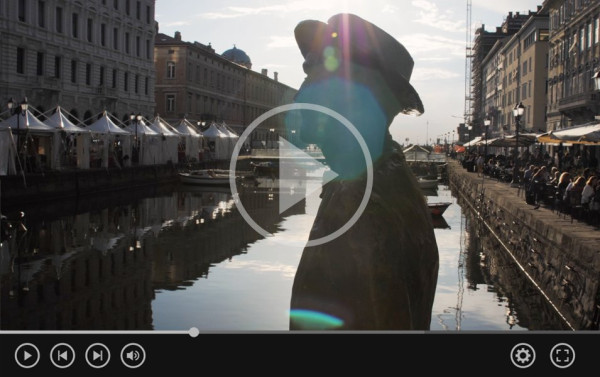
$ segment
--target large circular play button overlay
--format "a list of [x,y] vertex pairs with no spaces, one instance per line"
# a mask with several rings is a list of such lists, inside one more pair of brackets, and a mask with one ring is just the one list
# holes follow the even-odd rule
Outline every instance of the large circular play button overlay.
[[[332,241],[346,232],[356,223],[366,208],[371,195],[373,184],[373,172],[372,159],[366,143],[357,129],[351,122],[340,114],[326,107],[314,104],[304,103],[294,103],[277,107],[261,115],[248,126],[239,138],[233,150],[230,165],[230,187],[237,207],[244,220],[257,232],[266,238],[274,235],[263,228],[249,215],[240,199],[236,183],[236,165],[239,154],[245,142],[249,137],[252,131],[268,118],[284,112],[295,110],[307,110],[319,112],[334,118],[346,127],[352,134],[357,141],[365,158],[367,177],[365,191],[360,203],[352,217],[341,227],[332,233],[304,243],[306,247],[316,246]],[[300,159],[307,162],[321,163],[280,136],[279,145],[279,155],[280,165],[279,169],[280,179],[293,179],[295,173],[294,164],[285,162],[295,159]],[[279,210],[280,214],[313,193],[312,191],[307,191],[304,197],[286,195],[286,192],[282,192],[280,186],[279,199]],[[322,185],[336,178],[335,172],[331,172],[323,177]]]

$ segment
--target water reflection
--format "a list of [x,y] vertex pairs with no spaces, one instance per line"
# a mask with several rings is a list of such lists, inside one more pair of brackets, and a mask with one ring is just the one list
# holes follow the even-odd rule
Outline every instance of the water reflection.
[[[244,253],[248,246],[263,237],[249,227],[236,209],[230,190],[188,186],[180,186],[148,190],[129,191],[20,209],[26,213],[26,232],[13,231],[10,238],[2,242],[0,260],[0,279],[1,299],[0,329],[62,329],[67,330],[112,329],[143,330],[153,328],[152,305],[156,292],[186,289],[195,281],[207,277],[212,266]],[[279,213],[277,192],[263,189],[260,183],[248,189],[240,190],[241,200],[249,214],[263,227],[272,233],[277,233],[282,217]],[[285,216],[304,213],[304,202],[300,200],[285,212]],[[8,208],[6,214],[13,214],[17,210]]]
[[[4,330],[144,330],[153,329],[180,330],[195,326],[202,330],[288,330],[289,306],[293,277],[319,202],[318,190],[313,198],[304,195],[319,184],[306,179],[304,186],[265,177],[240,191],[241,201],[251,217],[274,236],[265,239],[249,226],[240,214],[228,189],[215,190],[198,187],[166,186],[148,190],[131,190],[26,207],[13,208],[3,204],[4,213],[13,219],[21,209],[25,212],[26,232],[13,231],[11,239],[3,239],[0,249],[0,328]],[[565,328],[560,319],[469,211],[467,205],[454,197],[447,186],[440,185],[434,200],[454,202],[441,218],[434,220],[436,238],[440,252],[440,267],[431,325],[431,330],[561,330]],[[287,186],[300,200],[280,215],[279,185]],[[294,249],[283,244],[281,240],[295,239],[300,246]]]

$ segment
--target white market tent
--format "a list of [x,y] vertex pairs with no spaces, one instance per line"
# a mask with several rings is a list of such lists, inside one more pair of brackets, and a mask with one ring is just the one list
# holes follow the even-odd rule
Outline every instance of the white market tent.
[[56,144],[54,140],[59,135],[56,129],[45,124],[41,121],[29,109],[19,114],[15,114],[0,124],[0,130],[10,129],[13,134],[17,135],[16,140],[21,149],[17,154],[26,158],[19,163],[26,165],[33,161],[37,166],[48,166],[55,169],[58,161],[58,151],[52,146]]
[[174,163],[178,163],[178,145],[183,136],[163,119],[156,115],[153,122],[149,124],[150,128],[162,136],[161,145],[161,151],[162,159],[161,163],[166,163],[170,162]]
[[75,166],[79,168],[85,168],[89,167],[89,146],[91,139],[90,131],[71,122],[60,106],[57,106],[53,114],[44,121],[45,124],[63,132],[59,132],[59,137],[54,138],[55,146],[55,150],[58,151],[56,158],[58,158],[57,166],[63,167],[70,166]]
[[229,139],[229,147],[228,154],[227,158],[230,159],[232,155],[234,149],[239,139],[239,135],[230,127],[225,123],[224,122],[219,125],[217,125],[221,131],[227,135]]
[[125,130],[130,132],[133,137],[134,145],[137,139],[139,142],[139,164],[144,165],[150,165],[162,163],[161,145],[160,145],[162,137],[147,124],[145,119],[136,122],[125,127]]
[[216,123],[212,123],[207,129],[202,132],[207,141],[208,146],[210,151],[210,159],[223,160],[227,159],[231,157],[232,149],[230,146],[230,139],[228,135],[219,129]]
[[[109,167],[109,156],[115,160],[119,160],[119,150],[124,151],[131,151],[131,133],[123,129],[110,119],[107,111],[104,111],[101,117],[93,123],[85,128],[92,132],[95,136],[90,144],[90,157],[91,163],[95,166],[97,165],[96,161],[100,162],[100,167]],[[126,158],[125,165],[131,165],[131,158]]]
[[11,131],[8,127],[5,129],[0,129],[0,176],[13,175],[17,172],[15,164],[16,150],[16,144]]
[[182,119],[175,128],[180,134],[184,136],[183,140],[184,146],[185,156],[187,160],[194,161],[198,161],[201,148],[202,144],[203,133],[199,133],[194,127],[191,122],[186,119]]

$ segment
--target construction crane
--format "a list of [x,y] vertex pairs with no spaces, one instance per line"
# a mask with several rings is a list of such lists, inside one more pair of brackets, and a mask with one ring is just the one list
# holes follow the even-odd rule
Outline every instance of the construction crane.
[[471,103],[472,97],[471,92],[472,64],[471,64],[473,56],[472,45],[471,31],[472,26],[471,22],[472,2],[471,0],[467,0],[466,9],[466,40],[465,53],[466,51],[465,60],[465,93],[464,114],[464,123],[466,126],[468,122],[469,123],[471,115]]

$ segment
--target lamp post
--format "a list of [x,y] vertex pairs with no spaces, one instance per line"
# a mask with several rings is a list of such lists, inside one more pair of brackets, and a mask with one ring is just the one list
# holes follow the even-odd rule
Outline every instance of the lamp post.
[[138,125],[142,118],[142,115],[139,113],[136,115],[132,113],[130,116],[130,120],[134,123],[135,127],[134,146],[134,152],[132,157],[132,162],[137,163],[139,162],[139,147],[140,145],[138,135]]
[[520,120],[524,113],[525,109],[524,105],[520,101],[513,109],[513,114],[515,118],[515,124],[516,128],[515,135],[515,148],[513,170],[513,184],[518,184],[518,158],[519,136],[519,132]]
[[488,150],[487,140],[488,128],[491,124],[491,120],[489,118],[489,117],[484,120],[485,132],[484,136],[485,144],[485,157],[487,160]]
[[23,101],[17,107],[13,97],[8,101],[7,106],[9,110],[11,115],[17,115],[17,141],[16,139],[17,156],[19,156],[21,152],[20,139],[20,116],[26,114],[28,107],[28,102],[26,96]]

